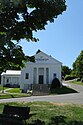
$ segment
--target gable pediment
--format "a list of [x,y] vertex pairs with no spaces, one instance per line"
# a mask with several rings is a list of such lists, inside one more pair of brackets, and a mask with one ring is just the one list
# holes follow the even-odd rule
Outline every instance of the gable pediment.
[[55,59],[51,56],[48,55],[41,51],[35,55],[35,62],[38,63],[57,63],[62,64],[62,63]]

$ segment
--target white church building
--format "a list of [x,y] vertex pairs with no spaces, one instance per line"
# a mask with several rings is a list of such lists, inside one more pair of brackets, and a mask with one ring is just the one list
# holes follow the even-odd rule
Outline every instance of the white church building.
[[[10,71],[12,72],[8,75],[7,73],[9,72],[5,73],[3,73],[1,74],[2,84],[4,84],[3,82],[5,81],[5,85],[7,83],[14,84],[12,83],[16,84],[19,84],[21,89],[25,91],[28,91],[26,90],[31,89],[33,84],[35,85],[36,84],[43,84],[43,85],[47,84],[51,84],[53,79],[56,77],[58,78],[61,83],[61,69],[62,63],[51,56],[50,56],[43,52],[39,50],[38,50],[34,56],[35,58],[35,62],[27,62],[25,63],[25,67],[21,69],[21,72],[16,71],[16,73],[13,71],[14,72]],[[5,78],[7,79],[4,79]]]
[[62,63],[59,61],[55,59],[51,56],[50,56],[43,52],[39,50],[38,50],[34,56],[35,58],[35,62],[28,62],[26,63],[26,67],[22,68],[21,72],[20,83],[20,88],[25,90],[26,91],[28,89],[30,89],[32,84],[51,84],[53,79],[56,77],[58,78],[61,83],[61,69]]

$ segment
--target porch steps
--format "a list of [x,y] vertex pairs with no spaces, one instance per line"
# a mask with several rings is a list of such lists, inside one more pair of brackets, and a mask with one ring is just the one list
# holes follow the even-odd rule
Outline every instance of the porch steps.
[[50,91],[50,89],[48,88],[50,88],[48,84],[33,84],[33,95],[38,95],[42,96],[43,95],[49,95]]

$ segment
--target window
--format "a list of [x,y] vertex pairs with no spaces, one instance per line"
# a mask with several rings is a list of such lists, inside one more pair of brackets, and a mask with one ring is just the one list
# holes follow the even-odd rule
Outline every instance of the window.
[[9,81],[9,79],[7,79],[7,84]]
[[25,79],[29,79],[29,73],[26,73],[25,75]]

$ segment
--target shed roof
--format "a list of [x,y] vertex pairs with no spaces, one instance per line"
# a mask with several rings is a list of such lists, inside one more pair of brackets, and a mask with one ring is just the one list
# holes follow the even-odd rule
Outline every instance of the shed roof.
[[0,75],[21,75],[21,71],[19,70],[6,70],[6,72],[4,72]]

